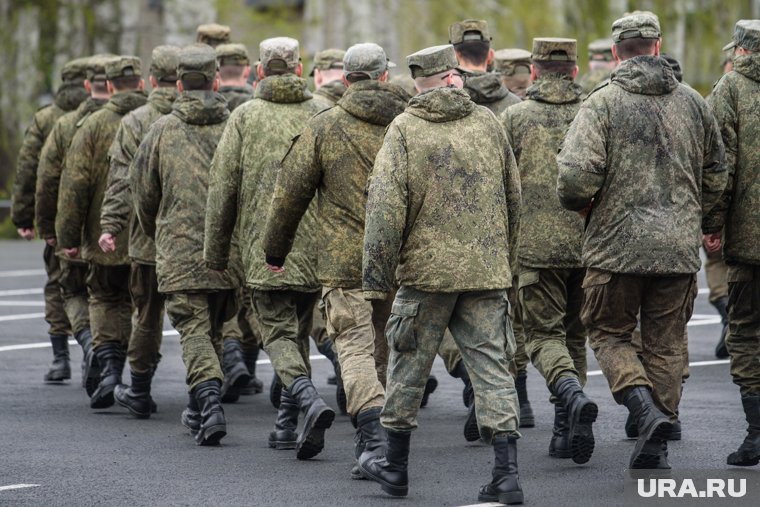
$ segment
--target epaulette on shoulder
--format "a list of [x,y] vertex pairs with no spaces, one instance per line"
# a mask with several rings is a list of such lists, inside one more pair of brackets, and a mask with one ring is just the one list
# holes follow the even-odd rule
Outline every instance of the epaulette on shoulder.
[[588,99],[591,95],[604,88],[608,86],[611,82],[609,78],[607,79],[606,79],[600,83],[590,91],[584,100]]

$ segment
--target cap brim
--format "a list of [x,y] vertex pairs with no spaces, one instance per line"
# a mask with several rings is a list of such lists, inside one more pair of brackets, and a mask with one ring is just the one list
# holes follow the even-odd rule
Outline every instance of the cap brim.
[[389,60],[387,62],[387,68],[390,69],[396,68],[398,66],[395,63]]
[[729,44],[725,45],[722,49],[722,51],[727,51],[736,47],[737,44],[736,41],[731,41]]

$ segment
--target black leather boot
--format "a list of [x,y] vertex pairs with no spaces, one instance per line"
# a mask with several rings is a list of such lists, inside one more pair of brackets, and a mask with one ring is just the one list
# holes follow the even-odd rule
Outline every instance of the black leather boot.
[[377,456],[373,454],[363,454],[368,458],[359,462],[359,468],[364,477],[380,484],[383,491],[392,496],[406,496],[408,492],[408,462],[410,438],[411,432],[400,432],[387,430],[387,444],[385,456]]
[[[625,425],[625,430],[627,437],[633,439],[638,438],[638,427],[633,415],[629,412]],[[677,441],[682,439],[682,428],[680,420],[678,420],[674,422],[673,421],[671,430],[667,432],[666,439],[670,441]]]
[[357,419],[360,432],[363,451],[358,458],[360,461],[369,459],[370,455],[381,456],[385,455],[385,449],[387,442],[387,434],[385,429],[380,423],[380,419],[381,407],[373,407],[359,412]]
[[254,351],[248,352],[243,352],[244,361],[251,378],[247,386],[240,389],[240,395],[248,395],[257,394],[263,392],[263,382],[256,377],[256,366],[259,353],[259,349],[257,346]]
[[728,296],[719,299],[713,303],[713,305],[721,316],[722,328],[719,340],[715,350],[716,357],[720,359],[725,359],[729,357],[729,353],[726,346],[726,339],[728,332],[728,325],[729,321],[728,314]]
[[571,448],[569,435],[570,431],[567,411],[561,401],[554,405],[555,415],[553,431],[549,447],[549,456],[557,458],[571,458],[573,454]]
[[181,415],[181,424],[190,431],[192,436],[196,435],[200,429],[201,423],[201,417],[198,404],[193,394],[189,392],[187,406],[183,411]]
[[240,389],[246,387],[251,379],[249,371],[245,363],[242,348],[240,341],[232,339],[224,340],[223,366],[224,374],[224,378],[221,390],[221,400],[225,403],[233,403],[237,402],[240,396]]
[[511,437],[500,437],[493,440],[493,447],[495,456],[491,482],[481,487],[478,497],[479,501],[497,502],[508,505],[523,504],[523,494],[519,480],[517,461],[516,439]]
[[291,449],[295,449],[299,435],[296,431],[298,423],[299,408],[297,403],[283,386],[280,398],[280,405],[278,409],[277,417],[274,431],[270,432],[268,443],[269,447],[279,450]]
[[464,384],[462,395],[462,400],[465,407],[469,407],[471,402],[472,394],[473,389],[472,388],[471,380],[462,360],[460,360],[457,364],[454,371],[450,374],[456,378],[461,379]]
[[114,343],[106,343],[98,347],[94,352],[101,367],[101,374],[97,389],[93,392],[90,403],[90,407],[94,409],[101,409],[111,407],[114,403],[114,390],[117,385],[121,383],[122,373],[125,361],[125,356],[120,344]]
[[744,411],[746,420],[748,424],[747,435],[737,451],[730,454],[727,459],[727,464],[735,466],[754,466],[760,463],[760,396],[748,396],[742,398],[742,404]]
[[436,389],[438,385],[438,382],[436,377],[432,375],[429,375],[427,380],[421,401],[420,406],[422,408],[426,407],[428,403],[429,397]]
[[88,397],[91,397],[98,385],[100,378],[100,368],[96,357],[94,353],[92,343],[93,339],[90,328],[86,328],[77,332],[74,336],[76,340],[82,348],[83,352],[83,358],[81,367],[82,371],[82,386],[86,391]]
[[527,387],[527,372],[520,372],[515,380],[515,386],[517,393],[520,411],[519,426],[522,428],[535,426],[535,420],[533,411],[528,398]]
[[197,404],[200,409],[200,427],[195,437],[197,444],[204,446],[217,445],[226,434],[226,421],[221,400],[221,382],[218,380],[211,380],[199,383],[193,391]]
[[585,395],[579,382],[576,377],[563,377],[556,381],[553,387],[554,394],[559,398],[566,410],[569,427],[568,437],[572,454],[571,457],[574,462],[580,464],[588,462],[594,450],[595,442],[592,426],[598,416],[598,406]]
[[61,382],[71,378],[71,372],[69,360],[68,336],[50,335],[50,339],[53,351],[54,359],[49,370],[44,376],[44,381],[53,383]]
[[478,425],[474,397],[474,391],[471,387],[468,392],[469,398],[467,405],[468,407],[468,413],[463,432],[465,440],[469,442],[475,441],[480,439],[480,435]]
[[303,460],[312,458],[321,452],[324,447],[324,431],[331,426],[336,414],[324,401],[319,395],[311,380],[307,377],[302,376],[295,379],[292,385],[288,390],[297,402],[300,409],[304,414],[304,426],[296,444],[297,458]]
[[269,396],[270,402],[274,408],[279,408],[280,402],[280,397],[283,386],[279,377],[276,373],[274,373],[270,386]]
[[629,469],[670,469],[667,459],[667,435],[672,429],[672,425],[667,417],[655,406],[649,388],[642,386],[637,386],[625,390],[623,394],[623,402],[632,414],[637,423],[639,436],[630,458]]
[[153,373],[142,375],[131,372],[131,386],[127,386],[122,384],[117,385],[114,390],[114,396],[119,405],[128,409],[137,419],[147,419],[153,411],[151,405],[152,400],[150,394],[151,384]]

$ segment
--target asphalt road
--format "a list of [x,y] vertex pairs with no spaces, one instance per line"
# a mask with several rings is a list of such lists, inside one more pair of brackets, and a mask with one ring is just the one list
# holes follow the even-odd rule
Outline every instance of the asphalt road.
[[[489,480],[493,457],[490,446],[465,443],[461,432],[467,414],[461,402],[461,381],[449,377],[438,359],[433,369],[441,384],[419,416],[419,428],[412,436],[409,497],[401,500],[386,497],[375,483],[349,480],[353,447],[353,429],[347,417],[339,416],[327,436],[326,448],[314,461],[297,461],[293,452],[269,450],[266,441],[276,415],[265,394],[243,397],[239,403],[225,406],[229,433],[219,448],[198,447],[178,421],[187,397],[177,335],[169,331],[162,347],[163,358],[152,387],[160,411],[148,420],[137,420],[117,406],[107,410],[93,411],[79,382],[80,347],[72,346],[73,381],[62,385],[46,385],[41,380],[52,357],[42,313],[42,242],[0,242],[0,499],[0,505],[124,505],[429,506],[477,504],[477,488]],[[601,406],[595,430],[597,451],[585,466],[550,458],[547,449],[554,414],[545,387],[537,371],[529,370],[529,391],[538,423],[534,429],[524,429],[519,444],[520,475],[527,505],[622,505],[624,472],[633,442],[625,439],[623,425],[627,412],[615,404],[593,358],[589,353],[591,374],[586,391]],[[674,469],[725,471],[725,457],[743,440],[745,427],[737,389],[730,380],[727,361],[714,361],[713,350],[720,328],[717,316],[702,290],[689,328],[692,375],[685,387],[681,410],[684,440],[670,444],[670,460]],[[321,357],[313,361],[315,384],[334,407],[334,387],[325,384],[330,364]],[[273,371],[263,355],[257,374],[268,385]]]

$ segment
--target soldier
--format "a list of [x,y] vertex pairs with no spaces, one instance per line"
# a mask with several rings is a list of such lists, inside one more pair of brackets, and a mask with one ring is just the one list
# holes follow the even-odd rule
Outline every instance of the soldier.
[[326,313],[328,330],[336,346],[347,396],[347,410],[357,428],[356,459],[364,452],[382,455],[386,437],[378,419],[384,400],[384,388],[377,375],[375,360],[376,331],[373,325],[373,313],[389,314],[389,301],[364,301],[361,288],[361,263],[366,201],[365,191],[375,157],[382,144],[386,126],[403,111],[410,97],[402,88],[387,83],[389,58],[378,44],[364,43],[349,47],[342,62],[343,80],[349,87],[336,106],[313,117],[283,160],[265,230],[263,246],[267,258],[286,261],[300,222],[317,191],[319,220],[326,242],[319,254],[319,276]]
[[520,204],[519,177],[511,149],[499,123],[491,112],[476,105],[465,91],[454,48],[448,45],[428,48],[406,57],[420,94],[413,98],[405,111],[390,124],[375,162],[368,195],[363,260],[363,289],[366,300],[386,300],[398,279],[399,286],[385,333],[391,348],[386,398],[380,421],[389,435],[385,458],[370,454],[359,462],[364,476],[379,483],[387,494],[404,497],[408,491],[407,466],[411,431],[416,428],[416,417],[427,377],[445,330],[449,327],[472,379],[481,438],[494,447],[495,461],[492,481],[480,489],[479,500],[511,504],[522,503],[523,495],[518,479],[516,441],[519,436],[517,399],[508,365],[515,348],[508,312],[507,288],[511,287],[510,257],[516,243]]
[[346,85],[342,82],[343,72],[343,59],[346,51],[339,49],[327,49],[316,53],[314,60],[314,65],[309,75],[313,77],[315,87],[314,98],[315,102],[322,104],[325,108],[334,106],[346,91]]
[[55,227],[61,175],[67,151],[74,135],[86,118],[107,103],[110,95],[105,78],[105,61],[114,55],[96,55],[86,59],[84,87],[91,95],[73,111],[67,113],[57,120],[40,153],[35,203],[35,212],[39,235],[50,245],[55,247],[55,252],[61,267],[60,290],[64,308],[75,338],[83,349],[82,376],[82,385],[90,397],[94,391],[101,372],[92,352],[92,336],[90,327],[89,306],[86,281],[89,264],[80,258],[71,259],[65,255],[57,241]]
[[[620,62],[607,84],[596,88],[581,107],[566,136],[559,156],[558,194],[563,207],[587,214],[582,251],[583,264],[588,269],[583,282],[585,292],[581,317],[596,356],[616,401],[629,409],[637,423],[639,436],[630,459],[629,468],[670,468],[667,458],[667,436],[676,420],[681,393],[683,360],[687,345],[684,329],[692,313],[700,261],[698,256],[700,219],[717,201],[725,185],[724,151],[716,122],[703,99],[691,88],[677,82],[668,63],[659,57],[661,31],[657,18],[645,12],[618,18],[612,25],[613,53]],[[640,350],[631,342],[640,312],[642,345]]]
[[[292,138],[299,134],[306,121],[322,109],[313,100],[302,74],[298,41],[285,37],[265,39],[260,45],[260,62],[257,69],[259,79],[254,98],[234,111],[226,127],[213,160],[207,210],[204,258],[209,267],[220,270],[226,268],[231,249],[230,242],[238,222],[244,244],[242,248],[247,286],[252,289],[252,303],[261,328],[264,348],[283,384],[277,429],[270,436],[270,446],[280,449],[296,449],[297,459],[310,459],[323,450],[325,429],[330,427],[335,415],[319,395],[310,378],[309,337],[314,308],[320,287],[316,277],[315,214],[313,207],[306,215],[299,228],[287,268],[269,269],[263,262],[263,231],[280,162],[287,152]],[[299,438],[291,424],[280,426],[282,414],[289,413],[289,421],[296,419],[299,407],[304,414],[304,426]]]
[[[42,107],[35,114],[30,125],[26,130],[18,156],[16,174],[12,192],[11,220],[17,228],[18,235],[27,240],[32,240],[35,235],[35,194],[41,150],[55,123],[62,115],[77,108],[87,97],[87,91],[84,86],[86,59],[76,59],[65,64],[61,72],[62,83],[57,90],[53,104]],[[45,298],[45,319],[49,326],[48,332],[52,347],[54,358],[50,369],[44,376],[45,382],[60,382],[71,378],[69,361],[68,336],[71,332],[71,326],[64,308],[60,285],[61,269],[55,250],[55,242],[46,242],[43,255],[47,279],[44,290]]]
[[[159,361],[163,326],[164,298],[158,291],[155,262],[155,242],[143,233],[133,212],[133,198],[130,186],[130,166],[140,143],[150,127],[158,118],[171,112],[173,103],[179,94],[176,87],[177,76],[176,72],[179,48],[174,46],[159,46],[152,50],[150,72],[151,91],[147,103],[124,116],[118,129],[108,154],[110,161],[110,171],[100,216],[101,235],[98,243],[106,255],[117,250],[116,238],[129,228],[128,253],[131,262],[129,288],[132,304],[135,309],[134,324],[127,351],[132,381],[132,386],[116,385],[114,392],[115,400],[138,418],[149,418],[151,411],[151,401],[150,390],[152,378]],[[143,169],[135,166],[134,171]]]
[[563,209],[558,199],[550,199],[555,190],[558,169],[554,157],[559,148],[565,133],[580,107],[582,89],[574,82],[578,69],[576,62],[576,41],[572,39],[538,38],[533,40],[530,76],[534,83],[527,91],[528,100],[509,108],[501,118],[519,168],[523,201],[521,209],[520,226],[521,237],[517,253],[519,269],[517,298],[531,361],[543,376],[552,395],[555,411],[554,429],[549,448],[550,457],[571,458],[579,464],[588,461],[594,448],[592,425],[598,413],[598,406],[586,397],[582,390],[586,380],[586,333],[579,319],[583,295],[581,284],[584,274],[581,259],[582,217],[576,213]]
[[221,44],[230,43],[231,29],[229,26],[212,23],[199,25],[196,30],[196,42],[208,45],[215,48]]
[[726,344],[731,357],[731,372],[734,383],[740,387],[741,400],[748,426],[746,438],[736,451],[727,456],[727,464],[737,466],[754,466],[760,462],[760,209],[760,154],[758,150],[758,120],[756,112],[760,102],[760,66],[760,19],[737,21],[734,31],[733,40],[725,49],[735,48],[734,67],[716,85],[708,98],[709,103],[717,118],[725,144],[727,156],[728,184],[718,204],[704,220],[703,230],[707,235],[705,239],[709,249],[718,250],[722,244],[724,257],[728,266],[728,308],[730,329]]
[[491,38],[486,20],[467,19],[463,21],[453,23],[449,28],[449,43],[453,45],[462,69],[466,72],[464,89],[475,103],[487,107],[497,115],[501,114],[508,106],[520,102],[520,98],[510,92],[502,82],[498,74],[486,72],[489,64],[494,60],[494,52],[490,46]]
[[242,272],[238,258],[233,257],[227,270],[215,271],[205,267],[202,259],[203,243],[203,226],[211,160],[229,115],[226,101],[217,91],[219,87],[216,56],[212,48],[204,44],[197,43],[179,50],[177,73],[180,95],[172,105],[172,113],[159,118],[146,135],[135,156],[132,171],[136,213],[141,228],[147,236],[155,239],[158,290],[166,296],[166,311],[173,326],[179,331],[190,401],[183,415],[183,423],[190,429],[199,445],[216,445],[226,434],[226,422],[220,396],[223,375],[220,362],[222,349],[221,327],[223,323],[233,317],[237,311],[234,288],[239,285]]
[[246,82],[251,71],[250,61],[246,47],[242,44],[233,43],[219,45],[215,48],[219,69],[221,84],[219,89],[219,93],[224,96],[228,102],[228,106],[231,112],[241,104],[253,98],[253,87]]
[[502,83],[514,94],[523,101],[526,97],[526,92],[532,83],[531,74],[531,52],[523,49],[514,48],[498,50],[494,54],[494,69],[501,77]]
[[612,51],[612,47],[613,43],[612,39],[599,39],[591,42],[588,46],[589,71],[580,78],[579,83],[585,95],[590,94],[593,89],[601,83],[609,78],[612,71],[617,65],[617,61],[613,58]]
[[106,255],[97,244],[101,234],[100,216],[109,170],[108,162],[109,150],[123,117],[128,113],[146,103],[147,95],[143,90],[140,59],[133,56],[119,56],[107,60],[104,66],[108,90],[112,95],[108,103],[88,117],[74,135],[67,154],[61,178],[55,229],[58,241],[69,258],[81,257],[90,264],[87,280],[90,316],[93,338],[93,350],[101,371],[99,384],[90,399],[90,406],[95,409],[108,407],[114,404],[113,389],[119,384],[131,331],[131,301],[129,293],[130,268],[127,253],[127,230],[115,238],[116,250]]

